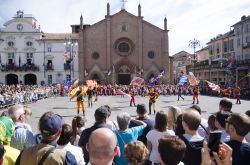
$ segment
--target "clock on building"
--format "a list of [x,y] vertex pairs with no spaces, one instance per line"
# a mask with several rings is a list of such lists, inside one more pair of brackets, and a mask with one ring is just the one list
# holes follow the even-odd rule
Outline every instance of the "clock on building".
[[18,31],[22,31],[23,27],[23,25],[19,23],[18,25],[17,23],[17,29]]

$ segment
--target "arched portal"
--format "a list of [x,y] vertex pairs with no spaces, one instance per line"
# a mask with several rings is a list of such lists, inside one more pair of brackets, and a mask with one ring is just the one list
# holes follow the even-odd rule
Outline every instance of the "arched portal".
[[119,68],[118,73],[118,84],[129,85],[131,81],[131,72],[129,67],[125,65],[123,65]]
[[35,74],[26,74],[24,77],[24,84],[27,85],[33,85],[37,84],[37,78]]
[[92,73],[94,74],[91,74],[90,78],[91,80],[95,80],[99,85],[101,81],[101,80],[99,75],[96,73]]
[[9,74],[7,75],[6,76],[6,83],[7,85],[18,84],[18,76],[15,74]]

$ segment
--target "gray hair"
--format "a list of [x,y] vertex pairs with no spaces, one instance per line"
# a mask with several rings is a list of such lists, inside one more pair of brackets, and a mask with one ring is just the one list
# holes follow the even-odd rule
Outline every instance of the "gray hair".
[[8,109],[9,116],[14,120],[18,120],[21,115],[25,113],[24,108],[24,106],[19,104],[12,106]]
[[117,115],[117,122],[120,129],[123,130],[127,129],[129,124],[130,120],[131,119],[129,114],[125,112],[122,113]]

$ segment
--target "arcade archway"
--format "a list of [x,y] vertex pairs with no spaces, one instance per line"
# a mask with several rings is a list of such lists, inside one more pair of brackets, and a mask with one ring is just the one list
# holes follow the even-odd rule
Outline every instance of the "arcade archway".
[[33,85],[37,84],[37,79],[36,75],[32,74],[26,74],[24,77],[24,84],[27,85]]
[[7,75],[6,76],[6,84],[9,85],[18,84],[18,76],[15,74],[9,74]]

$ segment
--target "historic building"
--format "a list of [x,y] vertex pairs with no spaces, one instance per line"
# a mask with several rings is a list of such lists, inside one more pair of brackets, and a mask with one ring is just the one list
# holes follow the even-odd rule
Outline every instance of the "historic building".
[[107,14],[104,19],[92,25],[85,25],[83,15],[80,19],[80,25],[72,25],[73,32],[79,33],[79,78],[81,82],[83,82],[88,79],[95,79],[101,83],[106,83],[129,84],[131,80],[134,76],[138,76],[143,77],[146,81],[151,77],[156,75],[163,71],[165,72],[162,81],[166,83],[170,83],[173,82],[171,63],[169,59],[169,45],[167,23],[167,19],[163,19],[164,25],[164,30],[144,20],[141,14],[141,6],[138,4],[138,15],[136,16],[123,9],[116,14],[110,15],[110,6],[107,2]]
[[186,66],[191,64],[192,58],[194,56],[185,51],[182,51],[177,53],[172,56],[173,58],[173,69],[174,81],[177,85],[179,80],[178,78],[179,78],[181,74],[185,74],[187,73],[186,68]]
[[76,44],[78,39],[78,34],[62,33],[50,34],[52,33],[43,33],[37,24],[37,20],[30,14],[25,14],[21,11],[18,11],[16,15],[10,20],[5,23],[3,28],[0,29],[0,83],[9,84],[15,84],[19,83],[26,84],[43,84],[62,83],[67,80],[78,78],[78,55],[77,57],[78,47]]
[[[232,86],[236,84],[240,85],[242,87],[250,87],[250,82],[249,77],[245,77],[250,71],[250,17],[243,16],[240,21],[235,24],[231,26],[231,30],[225,34],[221,34],[212,39],[208,42],[206,47],[196,52],[196,55],[200,55],[202,57],[202,61],[196,63],[196,74],[200,80],[207,80],[221,85]],[[193,64],[189,66],[186,68],[191,71],[193,70]]]

